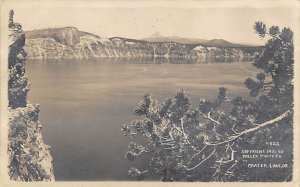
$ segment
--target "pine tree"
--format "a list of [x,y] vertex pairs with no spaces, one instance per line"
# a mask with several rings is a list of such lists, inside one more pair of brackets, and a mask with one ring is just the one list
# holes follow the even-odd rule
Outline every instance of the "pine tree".
[[[278,142],[287,143],[287,147],[292,147],[293,109],[293,93],[294,59],[293,32],[288,28],[281,29],[277,26],[270,27],[268,31],[266,25],[261,22],[256,22],[254,28],[258,35],[262,38],[269,37],[261,54],[256,57],[253,65],[260,71],[255,78],[249,78],[245,80],[245,86],[249,89],[252,99],[246,100],[241,97],[228,98],[227,89],[223,87],[219,88],[219,92],[216,100],[212,101],[202,98],[197,108],[192,108],[190,101],[183,89],[177,93],[173,99],[167,99],[164,103],[160,104],[147,93],[134,112],[140,118],[129,125],[122,125],[122,131],[133,139],[138,136],[146,138],[146,144],[140,145],[131,141],[126,158],[131,161],[145,153],[152,155],[148,167],[142,171],[133,167],[128,172],[129,176],[141,180],[150,175],[159,176],[164,181],[249,181],[258,179],[241,169],[243,165],[243,160],[237,152],[257,144],[263,149],[265,144],[260,144],[275,137]],[[292,149],[287,155],[287,159],[292,160]],[[277,180],[286,180],[279,177]]]

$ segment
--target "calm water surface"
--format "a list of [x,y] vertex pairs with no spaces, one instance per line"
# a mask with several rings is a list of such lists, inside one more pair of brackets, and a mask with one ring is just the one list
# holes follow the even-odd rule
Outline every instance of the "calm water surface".
[[173,96],[177,90],[185,89],[195,107],[201,97],[212,99],[216,98],[218,87],[223,86],[229,88],[229,96],[243,95],[248,98],[248,92],[243,84],[245,79],[256,75],[256,69],[249,63],[230,63],[190,64],[156,63],[146,63],[117,60],[97,59],[98,60],[81,61],[77,60],[59,61],[55,60],[41,61],[27,61],[27,72],[31,85],[29,97],[30,101],[41,105],[40,120],[43,126],[43,134],[45,142],[52,146],[51,150],[56,180],[129,180],[127,173],[128,169],[134,164],[140,168],[145,167],[147,163],[140,158],[132,163],[128,162],[124,157],[130,140],[122,134],[120,128],[122,124],[129,124],[135,117],[133,113],[134,108],[142,98],[145,93],[149,93],[160,101]]

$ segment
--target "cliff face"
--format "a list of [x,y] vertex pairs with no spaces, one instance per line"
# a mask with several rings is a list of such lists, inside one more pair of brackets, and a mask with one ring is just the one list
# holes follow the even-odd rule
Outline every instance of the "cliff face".
[[9,57],[8,62],[9,78],[8,89],[9,109],[8,107],[9,115],[9,122],[8,149],[9,161],[8,165],[9,175],[12,180],[21,181],[45,181],[54,180],[54,177],[52,165],[52,158],[49,151],[50,147],[43,142],[41,126],[38,119],[40,108],[39,110],[39,105],[35,105],[31,104],[27,101],[27,97],[29,89],[29,83],[25,71],[26,53],[23,48],[25,44],[25,35],[20,24],[13,22],[13,11],[10,12],[9,29],[10,32],[9,37]]
[[54,28],[38,30],[33,31],[29,31],[25,32],[26,37],[27,39],[42,38],[52,38],[56,41],[65,45],[71,46],[75,46],[76,44],[80,42],[80,31],[77,30],[79,29],[72,27],[67,27],[63,28]]
[[[214,47],[209,47],[201,45],[191,44],[183,44],[172,42],[150,42],[114,37],[116,38],[101,38],[98,36],[83,32],[73,28],[64,28],[63,32],[56,30],[57,32],[53,38],[53,28],[44,32],[38,31],[32,31],[28,33],[30,39],[26,40],[25,50],[28,54],[28,58],[39,59],[55,58],[56,59],[78,59],[104,57],[114,57],[141,58],[145,57],[158,58],[190,59],[201,62],[210,61],[245,61],[250,60],[254,57],[254,53],[259,50],[254,48]],[[57,39],[56,35],[65,36],[65,38]],[[64,35],[63,33],[70,33]]]

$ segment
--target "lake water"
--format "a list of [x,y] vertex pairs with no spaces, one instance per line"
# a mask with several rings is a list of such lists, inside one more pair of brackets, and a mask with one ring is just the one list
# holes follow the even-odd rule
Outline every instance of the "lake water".
[[124,158],[130,140],[122,134],[120,128],[122,124],[128,124],[134,119],[133,110],[146,92],[162,102],[165,98],[174,96],[177,90],[184,89],[195,107],[201,97],[212,99],[216,98],[219,86],[226,86],[229,90],[229,96],[233,97],[239,95],[249,98],[248,91],[242,84],[247,77],[254,77],[258,71],[248,62],[197,64],[183,64],[179,61],[166,63],[151,62],[140,60],[97,59],[88,61],[72,60],[50,60],[46,61],[28,60],[27,65],[27,73],[31,83],[29,97],[30,102],[41,104],[40,120],[42,124],[44,141],[51,146],[51,150],[56,180],[128,180],[127,171],[133,165],[143,168],[149,163],[141,158],[131,163]]

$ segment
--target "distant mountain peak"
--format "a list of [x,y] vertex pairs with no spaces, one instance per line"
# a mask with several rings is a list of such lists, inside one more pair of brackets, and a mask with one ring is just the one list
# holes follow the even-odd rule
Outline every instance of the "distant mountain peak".
[[240,44],[232,43],[223,39],[213,39],[206,42],[202,44],[206,46],[217,47],[249,47],[249,46],[242,44]]
[[204,44],[211,45],[231,45],[232,43],[227,41],[223,39],[213,39],[208,41]]
[[187,38],[176,36],[166,36],[162,34],[158,31],[157,31],[151,35],[150,36],[146,38],[143,38],[141,39],[150,42],[173,42],[185,44],[200,44],[206,42],[207,42],[207,40],[196,38]]
[[222,42],[226,43],[229,42],[223,39],[213,39],[209,41],[212,42]]
[[149,36],[149,38],[163,38],[166,36],[162,35],[159,31],[156,31],[156,32]]

